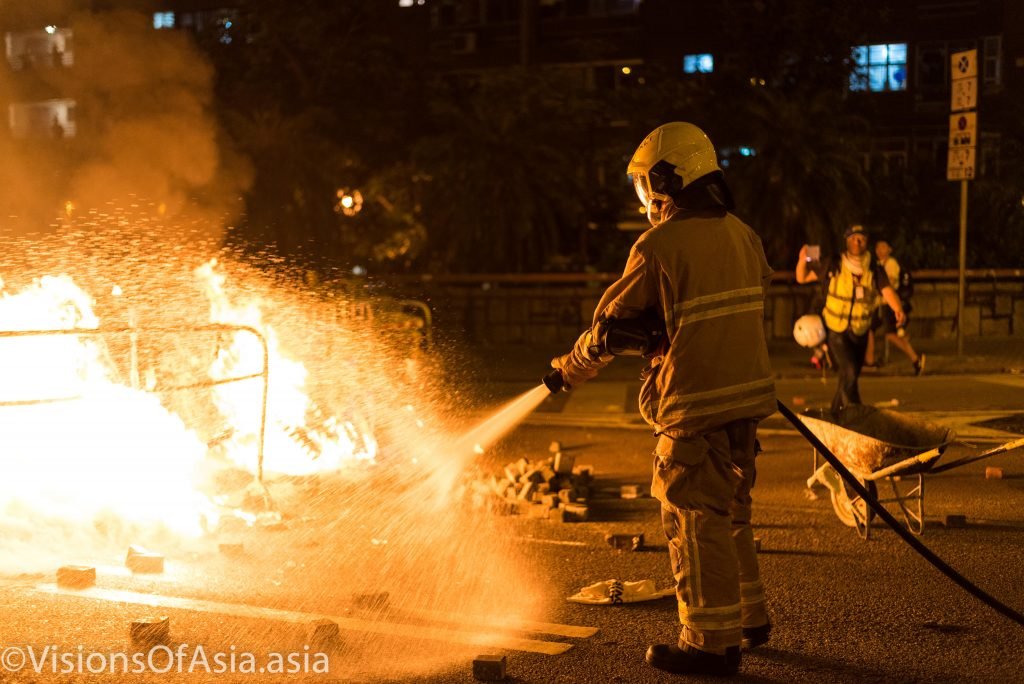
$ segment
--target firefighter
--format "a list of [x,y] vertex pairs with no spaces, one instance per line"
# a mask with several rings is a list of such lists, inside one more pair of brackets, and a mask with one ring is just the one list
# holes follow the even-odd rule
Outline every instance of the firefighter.
[[750,523],[757,422],[775,411],[775,390],[763,328],[764,293],[771,273],[758,235],[731,213],[733,202],[709,138],[690,123],[668,123],[654,130],[639,146],[627,168],[652,226],[633,244],[622,277],[605,291],[594,313],[594,327],[583,333],[570,353],[551,361],[571,387],[593,377],[614,357],[601,343],[603,327],[655,313],[664,325],[662,342],[645,373],[639,409],[658,437],[654,455],[652,494],[662,503],[662,521],[668,541],[682,627],[677,644],[650,646],[645,659],[654,667],[679,674],[734,674],[739,668],[741,642],[748,648],[767,642],[770,628]]
[[827,331],[827,341],[838,368],[838,383],[831,407],[832,414],[837,417],[846,405],[862,403],[859,393],[859,376],[864,363],[868,337],[874,310],[883,298],[894,314],[896,326],[901,328],[905,321],[905,313],[884,269],[872,264],[871,255],[867,248],[867,234],[862,224],[849,226],[844,233],[846,249],[838,259],[831,259],[825,263],[807,258],[807,245],[802,246],[795,272],[795,278],[800,284],[818,281],[824,283],[826,298],[822,314]]

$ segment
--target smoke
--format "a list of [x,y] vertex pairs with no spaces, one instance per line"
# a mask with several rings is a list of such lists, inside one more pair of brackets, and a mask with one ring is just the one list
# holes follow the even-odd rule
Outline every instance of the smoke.
[[[60,12],[67,3],[50,3],[49,12],[34,6],[33,17],[68,17],[67,25],[57,24],[60,29],[71,29],[64,66],[50,64],[59,57],[43,55],[44,65],[20,70],[0,69],[0,104],[34,102],[57,99],[74,101],[74,127],[55,118],[52,129],[37,124],[31,134],[15,137],[10,130],[0,133],[0,225],[22,233],[39,231],[53,225],[73,223],[90,212],[108,212],[111,207],[132,207],[163,225],[165,232],[180,234],[180,224],[202,225],[204,237],[219,238],[224,226],[241,211],[240,195],[250,184],[251,174],[247,162],[230,148],[213,112],[214,71],[187,31],[153,30],[151,16],[133,11],[87,12]],[[15,24],[9,11],[2,17],[17,26],[27,26],[25,18]],[[35,20],[42,35],[44,18]]]

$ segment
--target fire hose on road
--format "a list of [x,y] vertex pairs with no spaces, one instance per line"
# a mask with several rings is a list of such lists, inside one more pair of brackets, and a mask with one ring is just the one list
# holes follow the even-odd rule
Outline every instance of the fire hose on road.
[[[972,596],[1019,625],[1024,626],[1024,615],[996,599],[963,576],[922,543],[893,516],[794,413],[780,401],[777,401],[778,410],[825,459],[848,486],[907,544],[932,565]],[[637,319],[607,319],[594,328],[592,354],[598,356],[608,353],[614,355],[648,355],[658,346],[664,333],[663,324],[658,316],[645,314]],[[560,369],[556,368],[543,377],[542,383],[552,395],[569,388]],[[992,450],[978,458],[990,456],[999,450]],[[976,459],[963,460],[960,465]]]
[[968,593],[983,603],[1019,625],[1024,626],[1024,615],[1003,603],[980,588],[950,566],[907,530],[900,523],[864,486],[805,424],[787,407],[779,400],[777,404],[780,412],[825,459],[851,489],[907,544],[932,565]]

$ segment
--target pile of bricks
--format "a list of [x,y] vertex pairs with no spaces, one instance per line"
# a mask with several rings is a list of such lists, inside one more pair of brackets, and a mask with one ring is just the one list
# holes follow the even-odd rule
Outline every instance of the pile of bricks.
[[574,456],[557,451],[552,457],[538,461],[532,461],[522,458],[505,466],[501,475],[475,482],[473,486],[476,494],[486,501],[491,510],[504,515],[523,515],[533,518],[554,520],[562,522],[585,522],[589,516],[588,500],[593,488],[593,467],[588,465],[576,465]]

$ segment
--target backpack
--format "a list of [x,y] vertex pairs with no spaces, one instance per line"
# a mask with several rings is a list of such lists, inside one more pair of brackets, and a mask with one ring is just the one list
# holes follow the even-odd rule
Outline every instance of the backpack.
[[902,301],[908,300],[913,296],[914,288],[913,278],[909,269],[901,269],[900,274],[899,283],[897,284],[896,291]]

